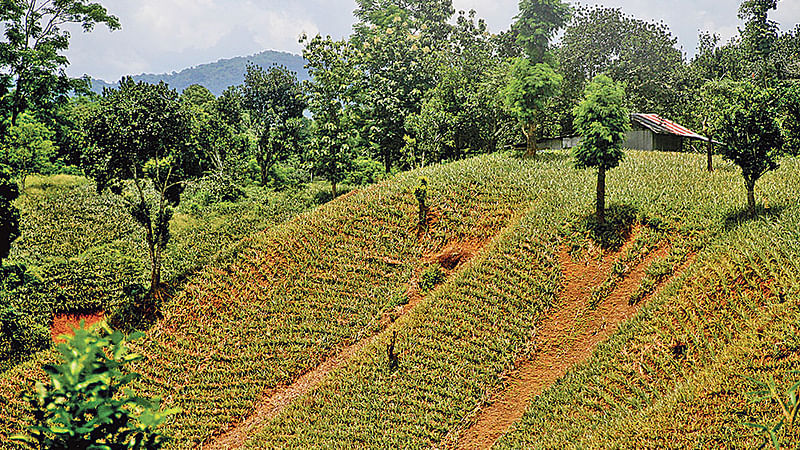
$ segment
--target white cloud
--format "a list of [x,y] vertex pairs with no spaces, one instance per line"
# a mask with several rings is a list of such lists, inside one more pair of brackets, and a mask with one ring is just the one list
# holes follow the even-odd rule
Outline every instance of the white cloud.
[[[101,26],[87,35],[74,28],[68,57],[72,64],[68,71],[72,75],[90,74],[109,80],[118,79],[121,75],[145,72],[166,72],[220,59],[250,54],[269,49],[299,53],[301,49],[296,40],[301,33],[331,35],[337,39],[349,34],[354,20],[352,13],[356,7],[355,0],[100,0],[111,12],[119,17],[124,29],[111,34]],[[649,21],[664,20],[687,53],[694,54],[699,30],[716,32],[725,40],[736,34],[739,24],[737,13],[740,0],[679,0],[655,2],[651,0],[584,0],[584,4],[600,3],[607,7],[621,7],[624,12]],[[484,18],[494,33],[508,28],[518,10],[518,0],[453,0],[456,10],[476,10],[479,17]],[[772,16],[787,31],[800,21],[800,0],[780,0],[778,9]]]

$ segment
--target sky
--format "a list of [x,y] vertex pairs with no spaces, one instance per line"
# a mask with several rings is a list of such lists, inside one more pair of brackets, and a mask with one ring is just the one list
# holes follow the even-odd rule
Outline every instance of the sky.
[[[339,38],[349,35],[354,21],[355,0],[100,0],[120,20],[123,29],[110,33],[103,25],[88,34],[78,29],[72,30],[71,46],[66,55],[71,63],[66,72],[72,76],[90,75],[108,81],[117,81],[121,76],[143,73],[166,73],[225,58],[250,55],[266,50],[276,50],[301,54],[298,38],[302,33],[329,35]],[[741,24],[737,17],[739,0],[586,0],[581,4],[620,8],[625,12],[641,19],[657,22],[664,21],[678,39],[678,44],[688,56],[694,55],[699,30],[718,33],[725,42],[736,33]],[[507,29],[517,12],[518,0],[452,0],[457,10],[476,9],[478,17],[484,18],[493,33]],[[778,9],[769,16],[779,23],[783,30],[791,30],[800,20],[800,0],[779,0]]]

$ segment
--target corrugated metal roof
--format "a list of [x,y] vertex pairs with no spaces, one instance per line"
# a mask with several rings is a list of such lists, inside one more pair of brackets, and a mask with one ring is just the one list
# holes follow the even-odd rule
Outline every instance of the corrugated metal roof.
[[632,120],[658,134],[671,134],[693,139],[708,141],[708,138],[698,134],[693,131],[674,122],[663,118],[656,114],[641,114],[636,113],[631,114]]

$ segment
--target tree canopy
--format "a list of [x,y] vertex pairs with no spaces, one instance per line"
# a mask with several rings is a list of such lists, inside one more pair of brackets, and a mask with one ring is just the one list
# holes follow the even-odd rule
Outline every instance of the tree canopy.
[[[151,265],[151,293],[155,293],[160,285],[161,255],[169,240],[169,221],[173,215],[170,206],[178,205],[186,180],[202,175],[204,159],[190,143],[191,135],[190,117],[180,103],[177,92],[163,84],[153,85],[126,78],[121,81],[119,90],[105,90],[100,104],[87,125],[92,151],[86,153],[87,172],[96,180],[99,191],[109,187],[115,193],[124,195],[134,219],[145,229]],[[127,191],[125,182],[130,182],[133,192]]]
[[91,31],[100,22],[112,30],[120,29],[120,23],[116,17],[109,14],[103,5],[85,0],[0,0],[0,23],[4,24],[6,41],[0,42],[0,69],[13,83],[14,90],[6,92],[11,124],[16,125],[17,119],[31,104],[41,109],[54,102],[65,102],[69,93],[77,88],[88,89],[86,80],[73,80],[64,73],[69,60],[61,53],[68,49],[70,33],[63,26],[71,24],[79,24],[85,32]]
[[548,49],[550,41],[555,35],[557,31],[564,27],[571,14],[571,7],[560,0],[519,0],[519,13],[515,18],[516,20],[511,29],[516,33],[516,41],[525,51],[529,59],[536,63],[544,62],[545,53]]
[[19,237],[19,224],[20,216],[18,211],[14,205],[14,202],[19,195],[19,191],[16,184],[12,180],[10,169],[0,163],[0,272],[2,272],[2,262],[9,254],[11,243]]
[[753,214],[756,210],[754,190],[756,182],[766,173],[778,168],[778,159],[785,153],[784,140],[778,119],[779,115],[780,99],[778,92],[774,89],[761,89],[749,82],[737,82],[725,81],[706,85],[705,90],[713,92],[714,105],[713,126],[716,131],[715,135],[722,141],[721,154],[741,168],[746,188],[748,209]]
[[519,120],[523,125],[524,133],[527,139],[527,155],[536,155],[536,142],[539,136],[537,132],[537,125],[545,121],[545,115],[548,103],[558,93],[563,78],[548,65],[544,63],[532,64],[527,58],[516,58],[511,69],[510,79],[504,93],[506,103],[509,109]]
[[258,150],[256,158],[260,168],[261,184],[266,185],[269,170],[276,162],[285,157],[298,145],[302,114],[306,107],[306,101],[296,74],[281,66],[275,66],[267,70],[254,65],[248,65],[242,90],[242,105],[248,113],[251,126],[256,136]]
[[585,90],[584,98],[574,110],[575,120],[575,127],[582,137],[582,142],[572,151],[578,168],[590,167],[598,169],[598,177],[596,207],[596,216],[599,223],[604,223],[605,199],[605,176],[607,170],[617,167],[625,156],[622,147],[626,133],[630,127],[630,115],[625,105],[625,90],[623,85],[614,81],[608,76],[602,74],[595,77]]
[[[676,48],[677,41],[664,23],[650,23],[625,14],[621,10],[601,7],[583,7],[578,9],[566,31],[557,52],[560,69],[565,77],[564,87],[565,103],[563,107],[567,113],[578,101],[586,84],[598,74],[605,73],[615,80],[627,84],[626,105],[635,110],[657,113],[670,118],[681,119],[685,109],[678,89],[684,64],[682,53]],[[567,115],[562,118],[563,127],[569,131],[572,118]]]

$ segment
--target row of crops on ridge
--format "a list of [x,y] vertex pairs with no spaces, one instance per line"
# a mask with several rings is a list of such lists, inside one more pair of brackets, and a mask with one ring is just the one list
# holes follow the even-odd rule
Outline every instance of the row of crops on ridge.
[[[474,420],[476,410],[496,391],[515,362],[532,354],[532,335],[557,299],[564,280],[556,256],[563,245],[589,260],[597,255],[596,245],[584,225],[592,210],[594,180],[588,171],[574,169],[567,153],[555,152],[524,161],[500,153],[407,173],[324,206],[243,241],[220,260],[189,279],[184,291],[166,305],[163,318],[134,349],[147,357],[133,369],[143,375],[136,385],[138,393],[164,398],[164,406],[183,408],[163,431],[174,438],[171,448],[188,448],[208,441],[249,416],[268,390],[289,383],[343,348],[384,329],[384,315],[408,301],[407,290],[437,252],[461,243],[482,242],[483,251],[423,299],[411,313],[390,326],[397,332],[398,366],[392,367],[386,357],[387,332],[252,436],[246,445],[257,448],[350,446],[377,448],[447,446]],[[719,161],[715,173],[705,173],[704,159],[696,155],[629,151],[625,162],[608,175],[608,197],[611,211],[622,211],[645,229],[635,248],[652,249],[655,242],[669,241],[671,252],[654,262],[636,296],[643,299],[693,253],[700,255],[689,276],[677,279],[585,363],[536,398],[525,417],[498,445],[510,447],[596,446],[610,442],[638,442],[621,438],[633,426],[644,441],[668,445],[669,413],[690,420],[680,409],[710,393],[698,380],[713,379],[710,370],[735,359],[746,365],[742,352],[770,342],[775,330],[786,328],[792,302],[774,299],[797,299],[797,273],[783,264],[796,260],[798,190],[798,161],[786,160],[782,169],[763,178],[758,193],[767,206],[758,220],[744,218],[742,178],[732,166]],[[29,412],[16,395],[42,374],[35,368],[51,355],[45,355],[0,377],[0,448],[11,446],[4,439],[26,423]],[[772,411],[756,404],[735,417],[710,418],[696,434],[716,442],[725,425],[743,434],[741,422],[765,420]],[[430,227],[424,232],[417,228],[414,189],[421,175],[429,180]],[[720,409],[745,403],[747,383],[738,379],[718,401]],[[777,366],[762,360],[776,376],[793,358],[788,355]],[[753,313],[775,303],[789,309],[770,308],[772,320]],[[602,302],[606,287],[601,286],[588,302]],[[716,345],[712,336],[730,334]],[[739,353],[723,345],[736,341]],[[675,360],[676,347],[686,352]],[[741,371],[752,376],[756,366]]]
[[[593,243],[580,227],[591,208],[592,183],[585,172],[572,169],[567,159],[558,159],[558,152],[545,164],[527,161],[534,173],[529,182],[537,194],[522,217],[466,268],[429,297],[396,327],[401,354],[396,370],[388,366],[385,348],[391,338],[388,334],[363,351],[320,386],[297,401],[247,442],[250,448],[318,448],[330,445],[374,448],[452,446],[459,432],[469,426],[477,409],[491,393],[503,387],[503,375],[514,367],[515,362],[532,354],[532,339],[539,323],[556,300],[563,281],[557,258],[560,245],[574,247],[577,254],[591,257]],[[669,263],[670,271],[730,229],[739,209],[737,175],[729,166],[713,174],[703,173],[701,159],[690,155],[632,152],[611,181],[612,209],[623,209],[636,216],[637,221],[648,224],[630,253],[653,247],[651,240],[670,240],[672,251],[652,265]],[[768,191],[771,201],[782,202],[783,191]],[[531,176],[523,171],[514,176]]]
[[[422,266],[423,255],[434,253],[451,241],[486,241],[509,223],[536,193],[529,190],[527,178],[513,175],[529,169],[526,163],[498,156],[490,156],[408,174],[328,204],[244,241],[222,258],[224,262],[208,267],[189,279],[184,290],[163,308],[164,319],[149,331],[146,338],[133,347],[147,358],[132,369],[143,375],[135,388],[144,395],[162,397],[166,407],[180,407],[183,411],[165,430],[177,448],[202,442],[252,413],[257,402],[266,390],[289,382],[340,349],[380,329],[383,314],[408,301],[406,293],[410,281]],[[9,402],[0,415],[0,434],[11,434],[25,423],[26,407],[15,394],[26,387],[41,358],[0,377],[0,396]],[[413,190],[420,175],[428,176],[430,183],[431,227],[420,234],[416,223],[417,211]]]

